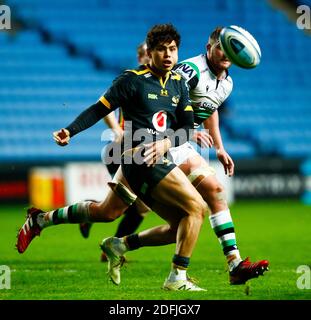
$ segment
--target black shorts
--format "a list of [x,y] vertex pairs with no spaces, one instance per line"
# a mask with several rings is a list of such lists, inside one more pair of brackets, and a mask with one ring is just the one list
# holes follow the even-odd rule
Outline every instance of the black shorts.
[[139,198],[144,201],[147,205],[151,206],[153,201],[151,196],[151,192],[156,185],[172,170],[177,166],[170,161],[165,158],[163,162],[149,167],[145,164],[136,164],[133,160],[133,164],[128,164],[124,163],[124,157],[122,157],[122,163],[121,165],[123,174],[132,189]]

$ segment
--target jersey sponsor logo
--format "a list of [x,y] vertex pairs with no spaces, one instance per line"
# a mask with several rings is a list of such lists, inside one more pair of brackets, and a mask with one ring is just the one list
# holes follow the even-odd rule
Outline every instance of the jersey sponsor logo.
[[147,128],[147,132],[153,135],[158,135],[159,134],[156,130],[149,128]]
[[179,66],[176,71],[179,73],[182,72],[184,77],[186,77],[191,78],[193,75],[194,70],[188,65],[187,64],[183,64]]
[[158,99],[158,98],[157,94],[149,93],[148,94],[148,99],[153,99],[154,100]]
[[194,108],[198,108],[200,110],[204,110],[213,112],[218,108],[211,103],[209,103],[205,101],[200,101],[198,102],[193,102],[192,104]]
[[152,118],[152,123],[155,129],[160,132],[164,132],[167,128],[167,115],[165,111],[160,111],[156,113],[155,113]]

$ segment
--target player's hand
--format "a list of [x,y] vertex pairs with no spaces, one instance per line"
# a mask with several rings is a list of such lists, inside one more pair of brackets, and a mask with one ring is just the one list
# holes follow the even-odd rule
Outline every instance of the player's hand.
[[213,146],[214,142],[212,136],[207,132],[203,130],[204,131],[195,131],[192,137],[192,140],[196,142],[197,144],[203,148],[209,147],[210,148]]
[[165,139],[150,143],[146,144],[144,144],[145,151],[143,155],[144,157],[144,161],[147,165],[148,167],[156,164],[163,156],[168,150],[171,146],[171,142],[169,139],[165,138]]
[[57,144],[61,146],[65,146],[68,145],[70,139],[70,135],[69,131],[63,128],[64,129],[62,129],[58,131],[53,132],[53,138]]
[[229,177],[233,176],[234,172],[234,163],[232,159],[227,152],[223,149],[217,149],[216,151],[218,160],[221,162],[224,168],[225,174],[229,176]]

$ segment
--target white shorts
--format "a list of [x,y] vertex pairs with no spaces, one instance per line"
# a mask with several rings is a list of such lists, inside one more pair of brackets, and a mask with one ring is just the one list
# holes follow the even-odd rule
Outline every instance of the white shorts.
[[167,158],[171,161],[178,166],[183,163],[187,160],[195,156],[200,156],[200,155],[189,142],[187,142],[177,147],[170,148],[167,154]]

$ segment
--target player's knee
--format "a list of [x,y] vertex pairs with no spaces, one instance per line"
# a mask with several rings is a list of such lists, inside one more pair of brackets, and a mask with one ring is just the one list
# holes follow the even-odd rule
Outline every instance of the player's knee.
[[216,184],[215,183],[212,189],[212,193],[217,196],[218,195],[222,194],[225,191],[223,186],[219,183]]
[[215,184],[213,184],[213,185],[209,190],[208,196],[205,199],[208,205],[211,210],[211,213],[216,212],[220,210],[224,210],[227,207],[226,194],[224,187],[219,183]]
[[224,188],[220,183],[215,183],[210,186],[208,194],[209,194],[209,197],[216,201],[226,201],[225,189]]

